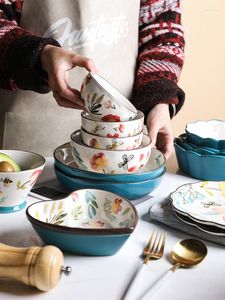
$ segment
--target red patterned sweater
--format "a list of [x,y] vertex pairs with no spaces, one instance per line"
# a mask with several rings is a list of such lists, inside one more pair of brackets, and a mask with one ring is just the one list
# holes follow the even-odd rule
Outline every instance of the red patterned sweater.
[[[170,103],[176,105],[176,112],[180,109],[184,101],[184,93],[177,84],[183,64],[184,56],[184,42],[183,29],[181,23],[181,0],[141,0],[139,27],[139,52],[137,64],[137,72],[134,87],[134,94],[132,100],[137,109],[141,110],[146,114],[158,103]],[[0,87],[7,89],[27,89],[42,93],[48,92],[49,88],[40,64],[40,52],[46,44],[51,44],[59,46],[58,42],[53,39],[34,36],[19,27],[19,23],[23,0],[0,0]]]

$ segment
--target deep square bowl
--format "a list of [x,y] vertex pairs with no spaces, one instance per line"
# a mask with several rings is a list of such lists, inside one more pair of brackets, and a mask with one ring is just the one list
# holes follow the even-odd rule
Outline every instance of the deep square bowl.
[[113,193],[96,189],[83,189],[72,193],[66,198],[59,200],[49,200],[37,202],[31,205],[27,208],[26,213],[28,219],[37,233],[45,243],[54,245],[65,251],[87,255],[101,256],[102,255],[113,255],[120,249],[131,234],[135,228],[138,220],[138,215],[134,206],[126,199]]

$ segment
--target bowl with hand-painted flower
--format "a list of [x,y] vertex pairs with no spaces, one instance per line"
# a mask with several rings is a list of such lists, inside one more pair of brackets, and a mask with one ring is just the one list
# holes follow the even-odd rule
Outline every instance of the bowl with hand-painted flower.
[[81,130],[81,134],[83,142],[86,145],[97,149],[118,150],[124,150],[135,149],[139,148],[142,142],[143,132],[142,132],[135,136],[125,137],[120,138],[112,137],[102,137],[86,132],[82,127]]
[[132,203],[125,198],[111,192],[95,189],[82,189],[71,193],[67,198],[56,200],[47,200],[34,203],[27,208],[26,213],[28,219],[37,233],[45,243],[57,246],[63,251],[87,255],[99,256],[104,255],[113,255],[120,249],[132,233],[136,226],[138,219],[138,215],[136,210]]
[[139,134],[143,131],[144,121],[144,114],[140,111],[138,111],[136,116],[133,120],[127,121],[120,121],[120,122],[116,120],[109,121],[105,121],[93,119],[90,113],[83,111],[81,114],[81,126],[88,132],[99,136],[106,137],[117,138],[134,136]]
[[6,157],[10,157],[19,166],[17,170],[13,170],[3,171],[0,172],[0,213],[9,213],[18,211],[26,207],[26,197],[30,191],[43,170],[45,163],[45,159],[39,154],[27,151],[17,150],[1,150],[1,154]]
[[71,134],[71,140],[72,154],[75,162],[76,162],[80,169],[97,172],[97,173],[118,174],[125,174],[134,173],[145,166],[149,159],[151,152],[151,141],[148,135],[144,134],[143,135],[142,143],[140,147],[136,149],[126,150],[112,150],[91,148],[83,143],[81,134],[79,129]]
[[105,121],[116,122],[132,120],[136,117],[137,111],[130,101],[108,82],[103,78],[97,74],[89,73],[85,78],[82,84],[81,89],[81,96],[85,103],[86,110],[89,112],[92,119]]

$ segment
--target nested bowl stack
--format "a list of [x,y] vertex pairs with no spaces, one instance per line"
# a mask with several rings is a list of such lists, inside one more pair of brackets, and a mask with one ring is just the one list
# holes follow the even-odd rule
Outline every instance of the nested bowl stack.
[[186,126],[186,132],[175,139],[174,143],[177,159],[180,170],[192,177],[203,180],[225,180],[225,122],[221,120],[211,120],[207,121],[199,121],[188,123]]

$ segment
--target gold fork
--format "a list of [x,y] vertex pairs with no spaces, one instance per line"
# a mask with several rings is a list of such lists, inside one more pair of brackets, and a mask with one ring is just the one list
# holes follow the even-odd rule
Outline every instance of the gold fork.
[[123,298],[123,300],[128,300],[132,298],[130,293],[133,293],[136,286],[136,282],[137,282],[140,276],[140,274],[144,269],[148,262],[152,259],[160,259],[163,255],[165,246],[166,234],[162,232],[163,233],[157,233],[153,232],[150,236],[150,237],[143,251],[142,255],[144,260],[142,265],[141,266],[136,272],[129,285],[127,289]]

